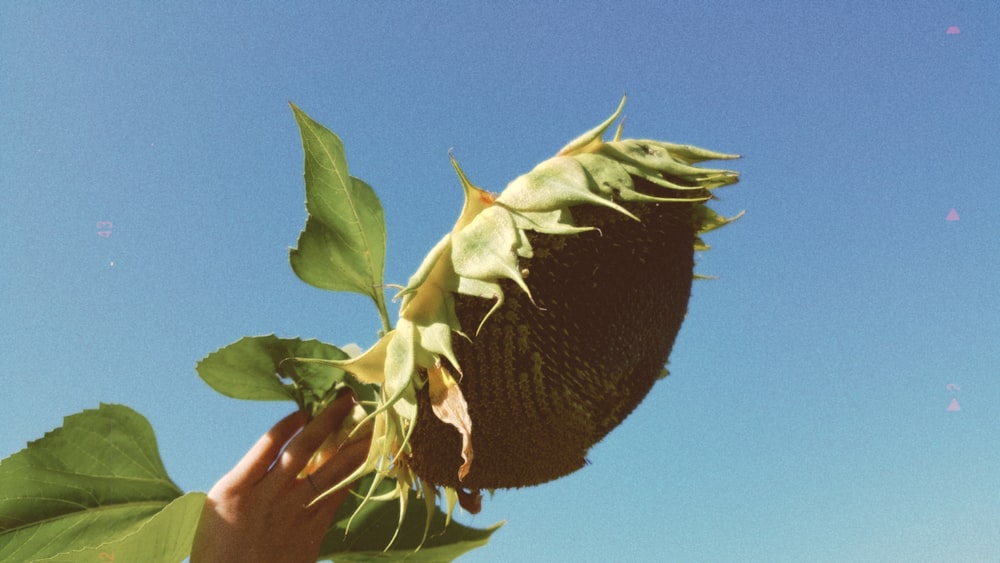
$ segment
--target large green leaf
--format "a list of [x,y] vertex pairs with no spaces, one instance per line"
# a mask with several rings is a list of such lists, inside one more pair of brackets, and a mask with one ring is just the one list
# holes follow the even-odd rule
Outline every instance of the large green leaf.
[[361,180],[350,176],[342,142],[335,134],[316,122],[294,105],[290,104],[299,126],[303,145],[307,217],[305,228],[300,234],[296,248],[290,249],[290,261],[293,271],[305,282],[326,290],[357,292],[374,299],[385,324],[387,319],[382,285],[386,242],[386,231],[382,206],[373,189]]
[[134,531],[118,539],[112,540],[95,547],[90,547],[59,554],[48,558],[37,560],[41,563],[72,563],[89,562],[106,563],[140,561],[151,563],[176,563],[189,556],[205,498],[205,494],[201,492],[192,492],[179,497],[150,518],[145,518],[138,521]]
[[[197,364],[196,369],[200,377],[215,390],[233,398],[253,400],[294,400],[303,408],[312,411],[313,404],[320,408],[329,399],[331,389],[344,379],[345,372],[334,367],[313,363],[294,362],[290,358],[299,357],[338,360],[348,359],[348,354],[336,347],[316,340],[284,339],[273,335],[245,337],[208,355]],[[358,396],[365,396],[364,391],[353,385]]]
[[0,562],[53,561],[118,561],[178,562],[188,555],[204,498],[202,493],[184,494],[169,478],[161,461],[152,429],[144,417],[124,405],[102,404],[98,409],[85,411],[65,418],[63,426],[28,444],[25,449],[0,462]]
[[[439,508],[435,508],[426,539],[426,510],[408,510],[395,540],[390,544],[399,524],[399,503],[395,501],[368,501],[355,515],[361,500],[351,495],[341,506],[336,519],[321,548],[320,560],[332,559],[339,563],[361,563],[378,559],[433,563],[450,561],[473,549],[486,545],[492,535],[504,522],[485,529],[470,528],[452,520],[445,528],[446,514]],[[388,493],[396,488],[393,480],[382,481],[377,493]],[[355,491],[368,491],[373,479],[371,475],[360,480]],[[417,492],[411,489],[408,504],[412,506],[424,506],[424,501],[417,498]]]

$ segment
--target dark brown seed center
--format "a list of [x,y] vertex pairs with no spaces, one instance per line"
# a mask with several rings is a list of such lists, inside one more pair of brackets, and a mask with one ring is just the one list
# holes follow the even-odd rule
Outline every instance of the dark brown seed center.
[[[413,450],[411,463],[417,474],[430,483],[469,489],[511,488],[539,484],[582,468],[588,449],[624,420],[646,396],[666,362],[686,312],[692,278],[695,228],[691,203],[630,204],[626,206],[642,220],[637,222],[607,208],[581,206],[571,209],[576,223],[601,229],[571,236],[528,233],[535,257],[520,264],[530,273],[526,281],[535,299],[534,305],[513,282],[501,282],[506,298],[504,305],[487,320],[478,336],[471,334],[494,303],[485,299],[456,295],[456,310],[463,329],[470,332],[471,342],[456,336],[453,347],[465,374],[460,384],[469,406],[474,457],[470,473],[459,483],[461,440],[457,430],[433,416],[426,388],[418,393],[418,418],[411,442]],[[661,194],[643,180],[636,180],[638,189]]]

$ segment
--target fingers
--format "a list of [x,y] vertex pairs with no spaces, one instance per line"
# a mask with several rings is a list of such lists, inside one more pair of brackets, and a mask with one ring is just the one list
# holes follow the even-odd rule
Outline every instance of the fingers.
[[355,470],[363,464],[367,457],[370,445],[370,437],[364,439],[350,442],[337,451],[335,455],[317,469],[312,475],[312,480],[322,489],[334,486],[349,476]]
[[306,422],[306,414],[300,410],[288,415],[280,421],[258,440],[237,464],[224,478],[230,487],[237,487],[257,483],[267,474],[269,468],[280,452],[282,448]]
[[286,449],[279,463],[281,470],[298,474],[305,466],[312,455],[321,445],[326,438],[337,431],[345,418],[354,408],[355,403],[352,392],[343,392],[312,421],[308,424]]

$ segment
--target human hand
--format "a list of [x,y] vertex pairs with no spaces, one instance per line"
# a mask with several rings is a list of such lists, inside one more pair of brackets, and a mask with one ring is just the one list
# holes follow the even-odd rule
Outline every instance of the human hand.
[[322,541],[340,505],[350,492],[346,488],[321,500],[311,507],[305,507],[326,488],[340,482],[364,462],[368,452],[369,438],[348,443],[326,460],[307,479],[297,477],[326,438],[335,433],[356,404],[351,393],[344,392],[312,421],[306,424],[306,413],[298,411],[282,419],[256,443],[237,465],[214,485],[207,495],[194,540],[190,563],[277,563],[315,563]]

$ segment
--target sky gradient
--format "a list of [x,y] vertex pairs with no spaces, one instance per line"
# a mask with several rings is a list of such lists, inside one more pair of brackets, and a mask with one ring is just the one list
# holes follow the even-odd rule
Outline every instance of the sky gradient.
[[461,561],[988,561],[1000,554],[1000,320],[997,144],[1000,137],[1000,8],[996,2],[820,3],[554,2],[542,8],[456,2],[258,3],[235,12],[223,3],[4,2],[0,7],[0,311],[1,457],[60,425],[63,417],[108,401],[127,404],[151,419],[167,469],[184,490],[208,490],[292,404],[240,402],[215,394],[194,373],[196,360],[245,335],[315,338],[338,345],[374,343],[380,320],[364,297],[320,291],[297,280],[286,256],[304,223],[301,147],[289,100],[342,137],[352,171],[380,194],[388,228],[386,283],[403,283],[461,211],[461,188],[447,159],[450,148],[474,184],[496,191],[611,113],[627,91],[625,136],[654,138],[742,154],[740,184],[720,190],[714,208],[727,216],[747,210],[741,221],[705,237],[713,249],[698,256],[697,271],[719,279],[696,283],[667,377],[624,424],[590,451],[590,465],[565,479],[531,489],[497,492],[478,515],[458,518],[481,528],[507,519],[490,543]]

